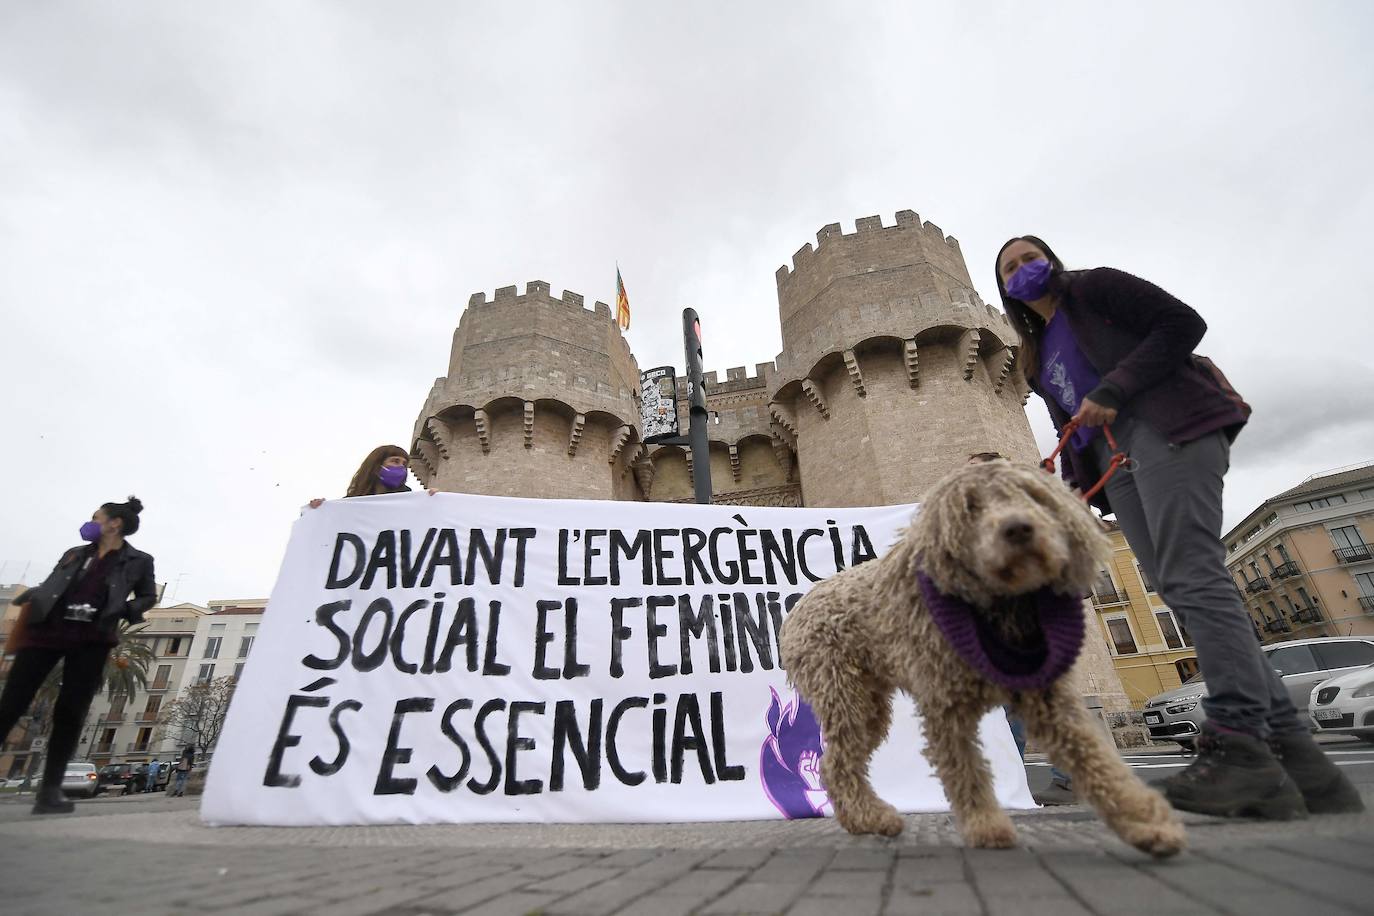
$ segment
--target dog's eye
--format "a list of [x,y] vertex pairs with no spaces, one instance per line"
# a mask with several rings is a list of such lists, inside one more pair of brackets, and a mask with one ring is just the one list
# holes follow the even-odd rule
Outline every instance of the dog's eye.
[[981,504],[978,498],[975,494],[967,494],[965,497],[965,507],[967,512],[973,514],[981,511]]

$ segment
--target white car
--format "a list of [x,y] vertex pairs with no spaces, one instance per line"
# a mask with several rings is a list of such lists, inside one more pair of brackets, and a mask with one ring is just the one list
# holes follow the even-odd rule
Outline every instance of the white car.
[[1314,725],[1321,733],[1350,735],[1374,744],[1374,664],[1322,681],[1312,690],[1308,712]]

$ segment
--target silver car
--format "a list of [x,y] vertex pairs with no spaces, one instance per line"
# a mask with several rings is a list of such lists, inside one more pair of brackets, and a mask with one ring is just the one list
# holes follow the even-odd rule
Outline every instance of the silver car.
[[91,798],[96,795],[98,780],[96,768],[91,762],[69,762],[66,768],[62,784],[63,794]]
[[1310,710],[1313,724],[1317,730],[1327,733],[1353,736],[1374,744],[1374,664],[1321,682],[1313,689]]
[[[1278,672],[1289,695],[1302,718],[1306,721],[1312,689],[1321,682],[1374,663],[1374,637],[1353,637],[1323,637],[1282,642],[1264,646],[1262,650],[1271,666]],[[1206,684],[1198,673],[1180,687],[1160,694],[1147,701],[1143,711],[1145,724],[1153,740],[1175,741],[1187,748],[1193,748],[1205,717],[1201,702],[1208,694]]]

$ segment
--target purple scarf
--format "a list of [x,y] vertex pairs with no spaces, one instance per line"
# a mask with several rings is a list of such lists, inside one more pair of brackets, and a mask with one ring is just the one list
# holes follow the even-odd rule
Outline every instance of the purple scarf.
[[1085,633],[1082,599],[1058,594],[1044,587],[1032,595],[1045,644],[1028,650],[1005,644],[981,613],[963,599],[942,593],[925,573],[918,573],[918,583],[932,618],[947,641],[965,663],[992,682],[1009,690],[1043,690],[1069,670],[1079,654]]

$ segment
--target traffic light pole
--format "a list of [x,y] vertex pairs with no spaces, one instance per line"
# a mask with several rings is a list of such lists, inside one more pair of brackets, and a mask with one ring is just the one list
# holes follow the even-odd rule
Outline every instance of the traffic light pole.
[[709,415],[704,387],[703,354],[701,340],[700,322],[694,309],[686,308],[683,312],[683,330],[687,372],[689,383],[689,421],[688,440],[691,451],[695,501],[699,504],[710,504],[712,492],[710,455],[708,437]]

